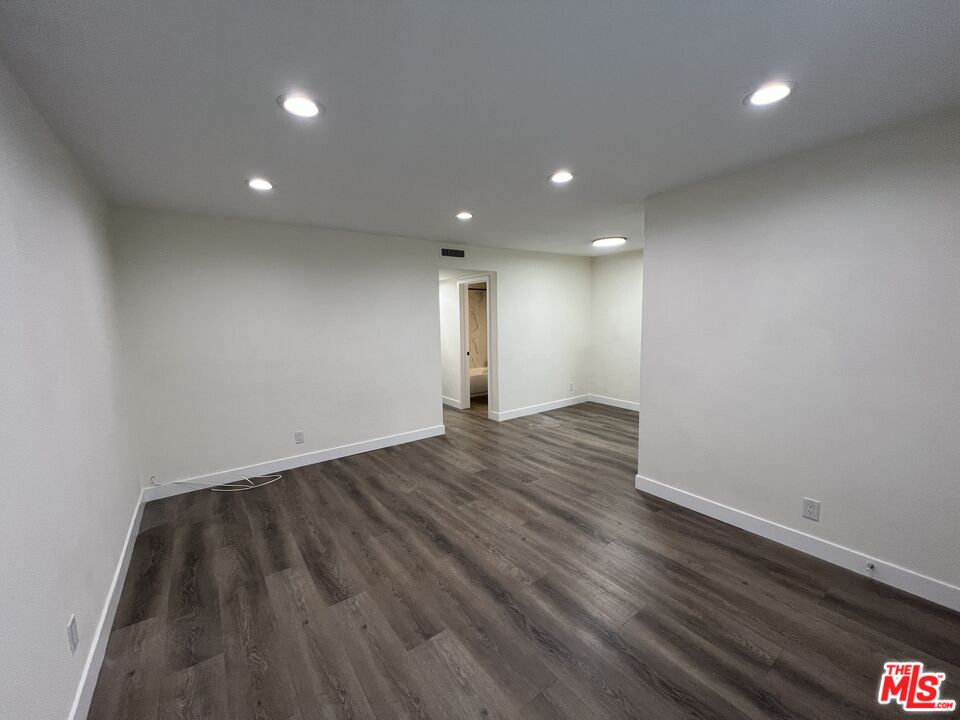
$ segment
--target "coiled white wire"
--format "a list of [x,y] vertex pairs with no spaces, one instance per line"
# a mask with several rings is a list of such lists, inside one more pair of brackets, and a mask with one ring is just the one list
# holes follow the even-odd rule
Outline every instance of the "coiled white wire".
[[[237,492],[253,490],[263,487],[279,480],[282,476],[281,474],[257,476],[248,476],[240,474],[240,479],[226,483],[206,483],[194,480],[179,480],[169,484],[192,484],[210,488],[211,491],[218,492]],[[263,482],[253,482],[256,480],[266,480]],[[234,484],[243,482],[247,483],[244,485]],[[155,483],[156,486],[163,486]]]

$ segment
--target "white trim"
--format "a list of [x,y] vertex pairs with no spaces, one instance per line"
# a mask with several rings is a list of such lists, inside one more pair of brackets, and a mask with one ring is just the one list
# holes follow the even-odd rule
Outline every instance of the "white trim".
[[587,394],[573,397],[519,408],[500,412],[489,411],[489,418],[498,421],[503,421],[528,415],[535,414],[579,404],[588,401],[589,397]]
[[590,394],[588,397],[590,402],[594,402],[633,411],[639,411],[639,403],[600,395]]
[[[926,576],[914,571],[760,517],[637,474],[635,480],[635,487],[640,490],[714,518],[826,561],[872,578],[878,581],[956,611],[960,611],[960,587]],[[875,566],[872,571],[867,568],[869,562]]]
[[141,490],[131,519],[118,562],[97,627],[95,631],[69,716],[69,720],[82,720],[87,717],[106,649],[123,586],[141,521],[144,501],[144,491]]
[[463,409],[459,400],[446,396],[442,396],[442,403],[447,406],[457,409]]
[[371,451],[444,434],[445,430],[443,424],[421,429],[306,453],[256,464],[183,479],[144,489],[144,502],[201,489],[201,485],[192,483],[215,484],[237,481],[239,475],[253,476],[277,473],[304,466]]

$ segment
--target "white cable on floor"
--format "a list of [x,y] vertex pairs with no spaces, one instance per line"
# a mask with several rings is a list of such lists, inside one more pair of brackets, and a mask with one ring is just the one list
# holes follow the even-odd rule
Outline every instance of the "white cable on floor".
[[[238,473],[240,479],[224,483],[206,483],[195,480],[178,480],[168,484],[192,484],[210,488],[213,492],[237,492],[253,490],[263,487],[279,480],[282,476],[281,474],[257,476],[248,476]],[[243,482],[244,480],[248,485],[234,485],[233,483]],[[254,483],[254,480],[265,479],[265,482]],[[161,487],[165,485],[157,485],[155,482],[155,486]]]

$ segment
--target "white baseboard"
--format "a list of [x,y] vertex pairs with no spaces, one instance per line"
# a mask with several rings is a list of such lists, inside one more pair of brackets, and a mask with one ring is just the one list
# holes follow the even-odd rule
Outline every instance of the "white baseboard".
[[600,395],[590,394],[588,397],[589,401],[629,410],[635,411],[639,411],[639,403]]
[[144,502],[144,492],[141,491],[134,510],[120,556],[98,624],[95,630],[79,684],[69,716],[69,720],[84,720],[87,716],[106,649],[123,586],[141,521]]
[[519,408],[511,410],[496,412],[490,411],[489,415],[491,419],[498,421],[503,421],[528,415],[535,414],[566,407],[585,402],[589,399],[589,395],[581,395],[573,397]]
[[[826,561],[872,578],[878,581],[956,611],[960,612],[960,588],[950,584],[820,538],[637,474],[635,480],[635,487],[640,490]],[[867,563],[873,563],[875,570],[869,571]]]
[[451,407],[455,409],[462,409],[462,403],[458,400],[451,398],[447,396],[442,396],[442,401],[444,405]]
[[432,437],[445,434],[445,429],[443,424],[416,430],[335,447],[318,450],[256,464],[183,479],[145,488],[144,495],[145,502],[202,489],[204,485],[222,484],[238,480],[240,475],[253,476],[277,473],[296,468]]

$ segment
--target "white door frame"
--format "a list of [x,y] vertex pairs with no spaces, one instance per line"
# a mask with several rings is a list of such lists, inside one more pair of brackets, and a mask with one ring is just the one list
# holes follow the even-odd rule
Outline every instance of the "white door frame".
[[488,365],[488,417],[494,419],[499,410],[498,393],[498,350],[496,326],[496,314],[495,273],[485,273],[457,279],[460,308],[461,388],[460,407],[467,410],[470,406],[469,341],[469,285],[481,282],[485,283],[487,290],[486,313]]

